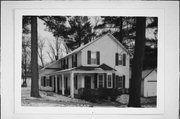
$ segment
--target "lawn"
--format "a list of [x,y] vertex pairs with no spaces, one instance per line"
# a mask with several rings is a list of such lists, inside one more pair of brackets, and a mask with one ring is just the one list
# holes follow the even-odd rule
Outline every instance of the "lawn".
[[[94,103],[79,99],[72,98],[65,96],[64,96],[51,92],[40,91],[41,98],[38,98],[30,97],[30,87],[25,87],[27,88],[22,88],[22,102],[22,106],[51,106],[51,107],[55,106],[68,107],[66,106],[73,107],[127,107],[128,102],[129,98],[129,95],[125,94],[120,96],[119,95],[115,102],[113,102],[109,100],[102,100],[98,102]],[[143,98],[143,96],[141,99],[142,107],[156,107],[156,97],[147,98]]]

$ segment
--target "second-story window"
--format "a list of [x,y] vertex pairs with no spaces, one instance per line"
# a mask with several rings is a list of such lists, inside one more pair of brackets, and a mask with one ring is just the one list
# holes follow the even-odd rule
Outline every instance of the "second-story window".
[[96,52],[91,52],[91,64],[96,64],[97,62]]
[[126,54],[122,54],[116,53],[115,56],[115,62],[116,66],[121,65],[126,66]]
[[99,65],[100,63],[100,52],[98,51],[94,52],[92,51],[88,51],[87,54],[87,64],[95,64]]

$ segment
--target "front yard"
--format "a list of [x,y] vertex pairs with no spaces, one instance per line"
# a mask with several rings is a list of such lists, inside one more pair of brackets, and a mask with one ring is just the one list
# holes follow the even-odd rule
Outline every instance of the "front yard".
[[[30,87],[26,87],[28,88],[22,88],[22,106],[56,106],[67,107],[65,106],[74,107],[127,107],[128,102],[129,98],[129,95],[125,94],[120,96],[113,102],[109,100],[102,100],[98,102],[94,103],[79,99],[72,98],[64,96],[51,92],[40,91],[41,98],[38,98],[30,97]],[[153,97],[149,98],[141,98],[142,106],[143,107],[156,107],[156,97]]]

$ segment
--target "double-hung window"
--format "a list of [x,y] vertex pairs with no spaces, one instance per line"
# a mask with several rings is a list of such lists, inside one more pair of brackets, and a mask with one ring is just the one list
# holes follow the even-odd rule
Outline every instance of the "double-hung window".
[[98,51],[87,51],[87,64],[92,64],[99,65],[100,63],[100,52]]
[[101,73],[98,77],[98,88],[103,88],[104,86],[104,79],[102,74]]
[[96,64],[97,62],[96,52],[91,52],[91,64]]
[[115,56],[115,62],[116,66],[121,65],[126,66],[126,54],[124,54],[116,53]]
[[123,88],[123,81],[122,77],[119,77],[118,75],[117,82],[117,88],[121,88],[119,89]]
[[117,88],[125,88],[125,75],[121,76],[117,76],[117,80],[116,78],[117,82]]

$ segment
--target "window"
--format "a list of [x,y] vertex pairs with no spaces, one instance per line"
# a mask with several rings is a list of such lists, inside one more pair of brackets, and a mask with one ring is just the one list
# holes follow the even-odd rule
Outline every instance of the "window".
[[46,86],[49,86],[50,81],[49,78],[46,78]]
[[45,79],[45,83],[43,84],[47,84],[43,86],[48,86],[52,87],[52,76],[50,76],[50,77]]
[[89,51],[87,53],[87,64],[95,64],[99,65],[100,63],[100,52],[98,51],[95,52]]
[[112,88],[112,75],[110,74],[108,74],[107,79],[107,88]]
[[97,60],[96,56],[96,52],[91,52],[91,64],[96,64]]
[[99,77],[98,82],[98,88],[103,88],[104,86],[104,82],[103,75],[99,75],[98,79]]
[[123,88],[123,78],[119,76],[117,78],[117,88]]
[[116,66],[121,65],[126,66],[126,54],[122,54],[116,53],[115,56],[115,60]]
[[118,60],[118,64],[121,65],[122,65],[123,60],[122,59],[122,55],[119,54]]

